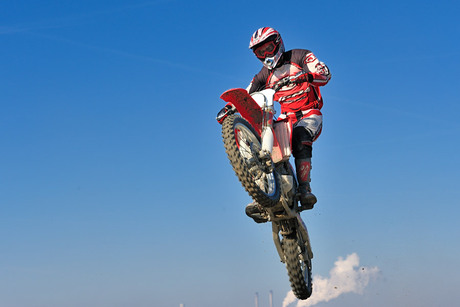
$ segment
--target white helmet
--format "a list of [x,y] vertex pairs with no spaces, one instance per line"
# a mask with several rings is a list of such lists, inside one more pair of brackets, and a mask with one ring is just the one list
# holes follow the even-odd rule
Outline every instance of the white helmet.
[[275,29],[268,27],[263,27],[254,32],[252,36],[250,41],[249,48],[253,51],[257,58],[263,62],[263,65],[269,69],[275,68],[278,62],[285,50],[283,41],[280,34]]

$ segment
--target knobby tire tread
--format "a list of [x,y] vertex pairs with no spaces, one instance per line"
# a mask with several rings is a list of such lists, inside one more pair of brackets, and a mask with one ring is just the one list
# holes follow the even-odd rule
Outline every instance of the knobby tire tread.
[[235,124],[238,123],[245,125],[258,139],[260,142],[260,138],[251,125],[247,121],[237,114],[232,114],[225,119],[222,125],[222,136],[227,155],[234,170],[239,180],[245,189],[254,200],[264,207],[272,207],[278,203],[280,196],[280,183],[276,173],[274,171],[276,188],[275,194],[271,196],[263,192],[255,182],[251,174],[250,173],[247,165],[242,157],[237,144],[235,132]]
[[305,280],[304,277],[299,256],[298,242],[295,236],[288,236],[283,238],[283,249],[285,254],[286,266],[288,273],[289,278],[294,295],[299,299],[304,300],[310,297],[312,292],[311,281],[311,270],[307,267],[308,281]]

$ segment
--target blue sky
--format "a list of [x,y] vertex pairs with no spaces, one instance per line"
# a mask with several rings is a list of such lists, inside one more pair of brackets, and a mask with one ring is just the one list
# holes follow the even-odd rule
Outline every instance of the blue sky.
[[237,179],[226,157],[215,115],[224,103],[218,96],[228,88],[245,87],[262,65],[248,49],[250,36],[258,27],[271,26],[281,32],[287,49],[304,48],[312,50],[330,69],[334,77],[322,92],[325,100],[323,133],[314,146],[312,187],[319,200],[314,211],[301,213],[309,229],[314,252],[313,274],[327,278],[337,258],[357,253],[362,267],[377,267],[379,272],[361,293],[348,293],[314,306],[453,306],[460,300],[457,262],[460,256],[458,219],[460,192],[459,97],[460,5],[452,1],[388,1],[379,3],[363,1],[292,2],[288,5],[277,1],[254,2],[166,1],[8,1],[0,4],[0,143],[0,307],[43,306],[178,306],[182,303],[187,307],[254,306],[254,293],[259,293],[261,307],[268,306],[268,291],[273,290],[275,307],[280,307],[289,290],[288,278],[272,244],[270,225],[257,225],[244,215],[244,206],[251,201]]

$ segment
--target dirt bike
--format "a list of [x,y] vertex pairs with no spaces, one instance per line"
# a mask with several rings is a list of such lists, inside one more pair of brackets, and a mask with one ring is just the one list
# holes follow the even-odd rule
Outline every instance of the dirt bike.
[[300,299],[307,299],[312,294],[311,261],[313,255],[307,229],[300,215],[301,208],[297,191],[297,184],[295,172],[289,161],[291,154],[291,134],[293,121],[290,117],[274,119],[274,95],[281,88],[302,80],[299,76],[283,78],[272,88],[249,94],[245,89],[231,89],[223,93],[220,97],[228,103],[218,114],[217,119],[222,125],[222,135],[226,152],[236,174],[243,186],[252,198],[264,209],[266,217],[272,224],[272,231],[274,243],[281,260],[286,266],[292,290],[296,297]]

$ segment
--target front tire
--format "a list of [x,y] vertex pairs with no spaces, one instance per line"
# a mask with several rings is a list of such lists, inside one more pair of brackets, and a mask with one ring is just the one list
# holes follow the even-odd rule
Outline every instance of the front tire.
[[236,174],[243,186],[252,198],[258,203],[264,207],[271,207],[277,204],[280,198],[280,184],[278,176],[274,169],[268,172],[265,165],[260,160],[258,154],[261,149],[261,142],[259,136],[248,122],[237,114],[234,114],[227,117],[222,124],[222,135],[226,152]]

